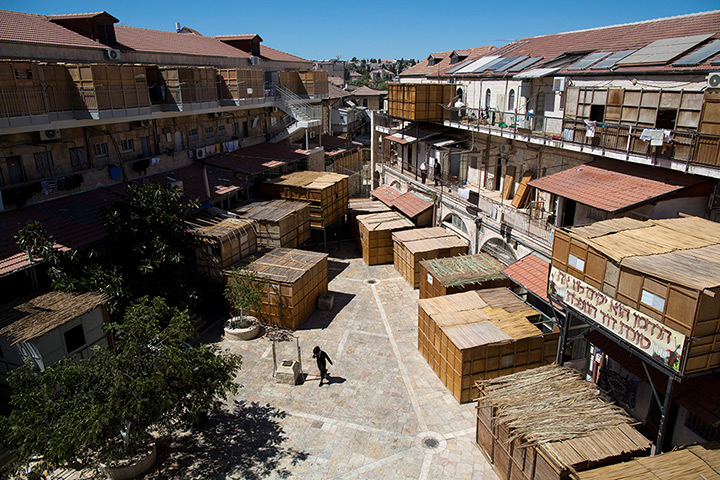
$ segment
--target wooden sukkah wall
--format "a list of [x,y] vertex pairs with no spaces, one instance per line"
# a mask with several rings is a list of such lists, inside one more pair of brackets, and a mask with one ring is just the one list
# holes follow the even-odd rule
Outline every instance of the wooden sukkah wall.
[[358,216],[357,219],[360,238],[359,240],[362,256],[367,265],[373,265],[391,263],[393,262],[393,246],[392,233],[395,231],[414,228],[414,224],[409,219],[397,212],[391,211],[383,212]]
[[198,273],[204,277],[217,282],[223,281],[223,270],[232,266],[257,251],[256,233],[252,221],[248,219],[213,217],[197,217],[188,223],[188,231],[199,238],[200,246],[196,248],[196,262]]
[[393,243],[393,260],[395,268],[415,288],[419,288],[420,282],[420,260],[449,257],[467,253],[469,242],[460,238],[455,234],[440,227],[432,227],[428,228],[419,228],[392,233]]
[[273,200],[267,201],[255,202],[235,208],[233,211],[242,217],[256,221],[257,237],[258,246],[294,248],[303,245],[310,237],[310,227],[309,204],[305,202],[297,202],[285,200]]

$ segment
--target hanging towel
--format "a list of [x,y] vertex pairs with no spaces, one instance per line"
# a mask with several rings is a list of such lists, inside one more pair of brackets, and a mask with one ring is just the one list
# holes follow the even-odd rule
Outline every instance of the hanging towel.
[[652,129],[643,129],[643,130],[640,136],[640,139],[644,141],[651,141],[652,139]]
[[584,124],[585,123],[587,128],[586,131],[586,137],[589,138],[593,138],[595,135],[596,126],[596,122],[592,121],[584,120]]
[[651,140],[650,141],[650,145],[653,146],[662,146],[663,144],[664,135],[664,131],[659,129],[653,129],[650,133]]
[[561,136],[562,140],[567,141],[573,141],[574,135],[574,130],[569,128],[564,128]]

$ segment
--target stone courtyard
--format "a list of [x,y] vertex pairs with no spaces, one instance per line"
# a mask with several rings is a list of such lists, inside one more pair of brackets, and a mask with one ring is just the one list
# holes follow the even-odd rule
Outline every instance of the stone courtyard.
[[[237,380],[243,387],[234,398],[229,399],[229,412],[219,418],[212,418],[201,433],[174,441],[163,456],[152,478],[434,479],[497,479],[482,452],[473,444],[475,435],[474,404],[459,405],[428,365],[417,349],[417,294],[391,265],[367,266],[361,258],[329,258],[330,293],[335,296],[332,311],[315,311],[296,333],[299,340],[305,383],[295,386],[276,383],[273,377],[272,343],[264,336],[245,342],[222,340],[217,326],[205,334],[209,341],[217,341],[218,347],[243,355],[243,365]],[[319,387],[319,374],[311,352],[316,344],[326,351],[334,363],[329,368],[331,383]],[[284,342],[276,348],[278,361],[297,358],[296,342]]]

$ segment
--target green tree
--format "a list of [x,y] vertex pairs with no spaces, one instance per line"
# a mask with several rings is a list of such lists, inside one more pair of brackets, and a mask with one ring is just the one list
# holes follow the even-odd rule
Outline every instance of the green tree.
[[122,324],[111,324],[110,329],[117,340],[114,350],[97,348],[90,358],[77,360],[65,359],[40,372],[34,364],[28,363],[12,372],[8,378],[12,391],[10,416],[0,421],[1,437],[14,449],[16,460],[13,471],[27,467],[31,458],[42,458],[31,467],[38,471],[78,465],[88,467],[129,457],[147,444],[152,433],[164,435],[190,426],[205,414],[219,408],[228,393],[235,393],[238,387],[234,380],[234,373],[241,363],[240,356],[218,352],[208,346],[190,347],[185,341],[192,337],[194,331],[186,311],[169,307],[163,299],[143,297],[129,306]]
[[28,222],[27,226],[19,230],[16,237],[21,248],[27,251],[33,260],[46,260],[50,265],[49,273],[54,289],[75,292],[94,291],[104,293],[109,297],[111,309],[122,311],[132,300],[151,293],[166,299],[173,305],[189,305],[196,297],[193,266],[194,250],[197,244],[196,238],[185,231],[185,222],[191,218],[198,205],[195,201],[183,202],[182,193],[176,189],[166,189],[156,183],[140,186],[130,186],[128,200],[113,207],[108,213],[106,227],[110,238],[101,246],[81,252],[75,251],[61,251],[55,247],[53,239],[38,222]]
[[263,288],[265,284],[265,280],[257,276],[257,271],[249,266],[242,268],[238,268],[232,269],[229,273],[229,277],[224,292],[225,298],[229,305],[232,314],[240,317],[240,328],[244,327],[243,318],[243,311],[246,309],[257,312],[262,308]]

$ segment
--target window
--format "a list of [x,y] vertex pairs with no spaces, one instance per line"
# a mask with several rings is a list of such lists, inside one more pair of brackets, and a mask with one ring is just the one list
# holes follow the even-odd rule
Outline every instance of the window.
[[49,171],[53,164],[52,156],[51,152],[41,152],[34,155],[36,167],[38,172],[42,172]]
[[271,127],[275,127],[277,124],[277,117],[271,117],[270,119],[270,123]]
[[656,123],[656,128],[661,129],[667,129],[671,130],[675,129],[677,114],[677,109],[659,109],[657,114]]
[[568,259],[568,266],[570,266],[582,272],[584,272],[584,268],[585,262],[584,260],[572,254],[569,254]]
[[120,145],[121,152],[130,152],[134,151],[134,143],[133,139],[123,139],[125,140],[121,140],[121,147]]
[[707,423],[698,416],[687,410],[687,415],[685,421],[685,426],[705,439],[709,441],[713,441],[720,440],[720,425]]
[[509,90],[508,99],[508,111],[512,112],[515,108],[515,93],[514,89]]
[[71,162],[72,167],[76,169],[80,169],[85,168],[88,164],[88,159],[84,147],[78,147],[76,148],[70,148],[69,151]]
[[78,325],[64,332],[64,338],[68,354],[76,351],[86,345],[86,341],[82,324],[78,324]]
[[188,133],[188,138],[190,141],[194,140],[198,140],[199,136],[198,135],[198,130],[196,129],[190,129]]
[[213,127],[206,127],[205,130],[205,137],[208,138],[213,138],[214,136],[214,131]]
[[589,120],[591,121],[604,122],[604,113],[605,105],[590,105],[590,115]]
[[108,156],[107,143],[97,143],[93,145],[93,151],[95,158],[106,157]]
[[485,99],[485,108],[488,109],[490,108],[491,98],[491,90],[489,89],[486,90]]
[[451,214],[444,218],[444,223],[451,227],[460,231],[466,234],[468,233],[467,227],[463,221],[457,214]]
[[226,129],[225,125],[219,125],[218,128],[218,136],[223,137],[226,135]]
[[33,77],[32,70],[30,69],[24,69],[20,68],[22,69],[15,69],[14,71],[14,75],[16,79],[32,79]]
[[651,292],[647,290],[643,289],[641,297],[641,303],[656,310],[660,312],[664,312],[665,299],[662,297]]

